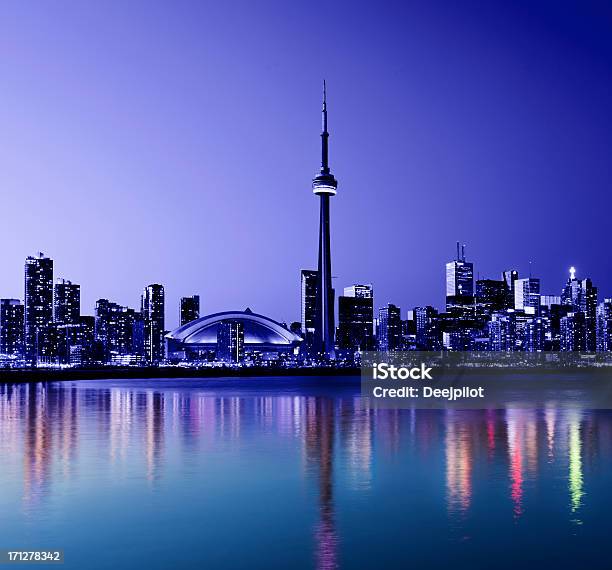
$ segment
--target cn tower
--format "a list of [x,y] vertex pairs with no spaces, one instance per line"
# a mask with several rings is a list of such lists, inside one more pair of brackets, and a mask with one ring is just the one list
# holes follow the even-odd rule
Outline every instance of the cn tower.
[[334,294],[332,286],[330,236],[330,212],[329,199],[337,193],[337,181],[331,173],[328,160],[328,143],[329,135],[327,125],[326,86],[324,80],[323,91],[322,124],[321,140],[322,144],[322,155],[320,172],[313,180],[313,193],[320,197],[320,217],[316,309],[316,322],[314,334],[314,351],[328,358],[335,358],[334,343]]

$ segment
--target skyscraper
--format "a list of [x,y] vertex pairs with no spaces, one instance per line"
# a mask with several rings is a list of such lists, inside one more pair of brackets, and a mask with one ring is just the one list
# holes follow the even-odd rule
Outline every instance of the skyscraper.
[[395,351],[401,349],[402,329],[402,322],[399,308],[390,302],[387,306],[379,309],[378,322],[378,351]]
[[327,125],[326,87],[324,82],[322,117],[322,156],[320,173],[313,180],[313,194],[320,196],[320,218],[317,284],[316,317],[314,332],[314,351],[328,358],[334,358],[334,316],[333,312],[334,298],[332,285],[331,262],[330,233],[330,216],[329,201],[330,197],[336,195],[337,187],[337,182],[330,170],[328,156],[328,141],[329,135]]
[[598,293],[597,287],[594,286],[589,278],[581,280],[581,292],[580,307],[585,316],[586,335],[585,350],[591,352],[596,351],[597,343],[597,337],[596,333],[597,325],[597,315]]
[[438,312],[434,307],[428,306],[422,307],[415,307],[413,312],[416,329],[416,349],[421,350],[437,351],[441,349],[442,343],[442,335],[438,321]]
[[54,307],[54,321],[59,324],[78,324],[80,317],[80,286],[67,280],[61,279],[55,284]]
[[312,349],[314,341],[314,333],[317,320],[317,286],[318,278],[317,271],[311,270],[301,270],[301,325],[307,349]]
[[575,318],[577,330],[581,327],[584,320],[584,341],[578,350],[592,351],[596,351],[597,341],[596,337],[597,319],[596,313],[597,309],[597,289],[588,278],[581,280],[576,279],[576,271],[574,267],[570,267],[570,276],[561,294],[561,303],[571,308],[574,313],[582,313],[585,319],[578,317]]
[[492,313],[502,311],[506,306],[507,294],[506,285],[503,280],[483,279],[476,281],[476,312],[478,317],[485,318],[490,318]]
[[519,274],[517,270],[505,270],[502,275],[505,286],[506,292],[506,303],[505,308],[510,309],[514,309],[514,303],[515,281],[519,278]]
[[465,261],[465,245],[461,246],[457,241],[457,259],[446,264],[446,310],[461,317],[469,316],[473,312],[474,304],[474,293],[473,264]]
[[53,317],[53,260],[47,257],[42,252],[36,256],[30,256],[26,258],[24,270],[25,276],[24,315],[24,339],[26,360],[31,363],[36,363],[40,355],[49,355],[52,350],[52,333],[51,328]]
[[338,348],[353,352],[358,351],[373,350],[374,346],[373,323],[374,317],[372,285],[355,285],[344,289],[344,296],[338,297],[338,335],[337,342]]
[[182,326],[199,318],[200,314],[200,300],[199,295],[194,295],[189,297],[182,297],[180,301],[180,325]]
[[147,285],[144,291],[142,299],[142,310],[144,321],[145,343],[145,355],[147,360],[152,363],[157,363],[163,360],[165,355],[164,344],[165,321],[164,317],[165,311],[164,289],[162,285],[158,284]]
[[597,309],[597,350],[603,352],[612,351],[612,299],[608,298],[598,304]]
[[24,316],[24,307],[19,300],[13,299],[0,299],[0,355],[15,356],[19,356],[23,354]]

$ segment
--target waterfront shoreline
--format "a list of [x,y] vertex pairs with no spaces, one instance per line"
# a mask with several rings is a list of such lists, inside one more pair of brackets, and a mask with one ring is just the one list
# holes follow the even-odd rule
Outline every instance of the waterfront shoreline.
[[[306,367],[302,368],[246,367],[235,368],[222,367],[187,368],[172,366],[166,367],[114,367],[61,369],[43,368],[0,369],[0,384],[13,384],[91,380],[181,379],[251,379],[266,378],[270,379],[295,378],[313,379],[320,378],[336,378],[340,379],[357,378],[361,379],[363,369],[356,367]],[[454,372],[462,375],[467,374],[472,376],[497,375],[502,371],[508,374],[520,376],[527,374],[549,375],[562,373],[589,374],[608,376],[612,374],[612,367],[580,366],[508,366],[496,367],[486,366],[474,367],[455,367]],[[451,373],[451,368],[443,369],[446,374]]]
[[360,376],[362,371],[358,368],[336,368],[324,367],[302,368],[276,368],[268,367],[236,368],[222,367],[204,368],[162,367],[110,367],[91,369],[66,369],[60,370],[39,368],[17,369],[0,369],[0,383],[15,384],[39,382],[73,381],[82,380],[119,380],[142,379],[171,379],[224,378],[301,377],[340,377],[344,378]]

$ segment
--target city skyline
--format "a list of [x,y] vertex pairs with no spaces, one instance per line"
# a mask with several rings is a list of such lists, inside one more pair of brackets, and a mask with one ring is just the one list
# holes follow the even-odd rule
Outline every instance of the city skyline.
[[[355,284],[344,287],[343,294],[336,297],[333,289],[324,296],[334,303],[327,319],[322,315],[319,298],[322,280],[318,271],[301,270],[300,321],[280,322],[247,308],[200,314],[200,295],[181,296],[180,301],[180,328],[166,328],[166,296],[163,284],[149,284],[144,287],[139,308],[124,306],[106,298],[97,299],[92,316],[82,312],[80,284],[54,275],[54,261],[42,253],[27,257],[24,264],[24,300],[0,297],[0,352],[4,365],[29,366],[155,365],[188,362],[197,367],[219,361],[231,364],[273,362],[291,367],[308,366],[334,361],[341,365],[359,364],[362,351],[439,351],[612,352],[612,297],[598,289],[589,277],[577,276],[576,267],[569,268],[569,277],[557,296],[554,291],[542,291],[540,279],[531,274],[526,278],[516,270],[506,270],[496,279],[474,279],[474,263],[466,259],[465,246],[457,242],[455,259],[446,263],[446,301],[443,308],[431,305],[400,307],[392,303],[375,303],[373,284]],[[320,330],[331,327],[333,343],[328,343]],[[329,211],[322,202],[322,218]],[[325,114],[323,134],[327,136]]]
[[[104,295],[135,307],[142,284],[164,282],[169,300],[169,317],[176,319],[180,295],[200,293],[203,311],[250,305],[285,321],[297,320],[295,294],[299,287],[299,269],[316,266],[316,214],[309,189],[319,145],[312,133],[318,123],[320,82],[325,76],[334,105],[334,145],[331,159],[342,186],[341,200],[334,200],[332,248],[336,289],[351,283],[374,281],[378,299],[404,305],[443,304],[443,292],[430,299],[442,276],[439,261],[448,258],[457,239],[468,244],[468,256],[479,261],[480,277],[495,277],[508,266],[539,275],[546,287],[563,281],[571,264],[605,290],[612,290],[612,276],[605,233],[612,144],[612,111],[608,108],[612,43],[602,26],[608,10],[596,4],[553,6],[545,2],[533,3],[528,24],[519,4],[475,3],[461,9],[445,4],[373,7],[335,4],[325,9],[334,37],[315,26],[317,9],[272,4],[228,12],[228,8],[185,2],[170,15],[158,4],[99,7],[94,18],[76,4],[64,3],[64,11],[41,7],[25,17],[19,5],[2,6],[3,89],[6,102],[0,114],[4,126],[0,181],[4,196],[0,234],[6,243],[20,243],[3,253],[3,296],[21,296],[20,269],[24,256],[41,249],[57,261],[56,272],[83,285],[85,307]],[[275,12],[284,17],[285,26],[273,26]],[[274,255],[268,251],[273,234],[276,238]]]

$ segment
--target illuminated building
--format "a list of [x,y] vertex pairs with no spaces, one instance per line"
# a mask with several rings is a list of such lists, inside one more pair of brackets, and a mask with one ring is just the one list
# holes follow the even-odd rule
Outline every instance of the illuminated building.
[[416,347],[418,350],[435,351],[440,350],[442,346],[442,334],[439,326],[438,317],[438,311],[429,305],[424,307],[415,307],[413,314],[416,327]]
[[24,313],[24,307],[19,300],[13,299],[0,299],[0,355],[13,356],[15,357],[23,354]]
[[240,320],[223,320],[218,324],[217,333],[216,360],[228,363],[240,363],[244,358],[244,323]]
[[244,311],[227,311],[204,316],[171,332],[166,335],[168,355],[169,359],[179,359],[186,358],[193,359],[204,358],[208,355],[217,352],[218,332],[221,325],[224,321],[238,322],[242,323],[244,342],[244,353],[247,358],[266,360],[276,360],[282,355],[294,355],[302,341],[302,337],[292,332],[281,324],[263,315],[254,313],[249,308]]
[[597,351],[612,351],[612,299],[605,299],[604,301],[598,304],[596,313],[597,321]]
[[460,246],[459,242],[457,242],[457,259],[446,264],[446,311],[460,318],[468,317],[473,313],[474,305],[474,293],[473,264],[465,260],[465,245]]
[[356,285],[345,288],[344,295],[338,298],[338,322],[337,343],[339,350],[354,351],[374,350],[373,319],[374,321],[373,294],[372,285]]
[[514,309],[514,301],[515,283],[519,276],[518,271],[514,270],[508,270],[504,271],[502,276],[505,285],[506,293],[506,300],[505,309]]
[[311,270],[302,270],[300,275],[301,279],[301,329],[305,339],[305,349],[311,349],[314,343],[314,333],[317,320],[316,306],[317,302],[317,289],[318,275],[317,271]]
[[161,362],[165,356],[164,334],[165,318],[165,308],[164,289],[162,285],[156,284],[146,286],[142,298],[142,312],[144,320],[144,326],[145,356],[148,362],[153,363]]
[[514,282],[514,309],[524,311],[525,313],[534,315],[537,314],[540,306],[540,279],[529,277],[531,278],[516,279]]
[[27,257],[25,263],[24,332],[25,355],[28,362],[37,363],[40,356],[47,358],[52,357],[53,349],[53,333],[51,325],[53,320],[53,260],[47,257],[42,252],[36,256]]
[[475,297],[476,307],[476,313],[479,318],[490,318],[491,314],[495,312],[503,311],[506,306],[507,300],[507,290],[505,282],[501,280],[483,279],[476,281],[476,293]]
[[584,313],[580,312],[570,313],[560,319],[560,351],[587,351],[587,334],[586,319]]
[[379,309],[378,320],[378,327],[377,338],[379,351],[392,351],[401,350],[402,346],[401,342],[402,338],[402,325],[400,313],[400,309],[390,302],[387,306]]
[[200,300],[199,295],[195,295],[188,297],[182,297],[180,301],[180,322],[181,326],[186,324],[199,318],[200,314]]
[[78,324],[80,316],[80,286],[67,280],[61,279],[55,284],[54,307],[54,322],[61,324]]

